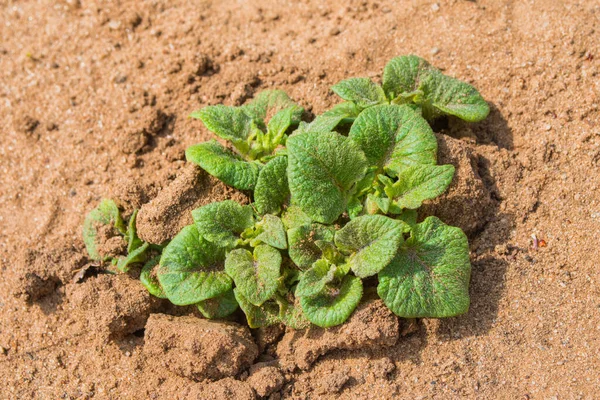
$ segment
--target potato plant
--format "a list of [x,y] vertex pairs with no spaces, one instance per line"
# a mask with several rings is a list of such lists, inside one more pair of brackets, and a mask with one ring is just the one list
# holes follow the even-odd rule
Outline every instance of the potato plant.
[[[209,204],[192,211],[193,224],[183,228],[163,249],[143,243],[135,234],[135,212],[126,228],[115,204],[107,199],[89,214],[84,225],[84,239],[91,258],[106,262],[94,247],[99,225],[110,225],[127,238],[127,255],[112,262],[125,273],[131,265],[144,263],[139,279],[150,292],[177,305],[195,305],[206,318],[224,318],[240,307],[252,328],[282,323],[297,329],[314,324],[325,328],[341,324],[351,315],[363,296],[365,281],[374,286],[384,303],[399,317],[451,317],[467,312],[469,305],[468,290],[471,270],[467,237],[459,228],[448,226],[433,215],[420,221],[416,212],[423,202],[441,196],[451,183],[454,173],[453,165],[437,165],[437,140],[428,122],[445,114],[471,121],[483,120],[490,110],[474,87],[445,75],[417,56],[394,57],[384,69],[382,87],[365,78],[346,79],[332,88],[344,101],[308,123],[300,121],[303,110],[282,91],[265,91],[242,107],[210,106],[191,114],[218,136],[231,142],[234,151],[213,140],[189,147],[186,158],[230,186],[253,192],[253,203],[244,206],[230,200]],[[152,257],[151,251],[163,253]]]

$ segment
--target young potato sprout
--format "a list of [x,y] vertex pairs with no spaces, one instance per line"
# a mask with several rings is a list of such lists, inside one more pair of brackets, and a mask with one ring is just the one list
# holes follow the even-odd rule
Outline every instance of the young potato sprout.
[[[119,272],[127,272],[132,265],[142,265],[140,280],[150,293],[178,305],[196,305],[205,318],[223,318],[241,308],[251,328],[282,323],[299,330],[312,324],[328,328],[345,322],[362,299],[365,278],[377,283],[376,291],[386,305],[399,317],[452,317],[469,311],[469,283],[471,269],[467,237],[459,228],[448,226],[432,215],[419,222],[416,211],[422,204],[443,194],[452,181],[456,169],[451,165],[437,165],[437,141],[429,123],[443,114],[474,122],[484,119],[490,111],[486,102],[471,85],[447,76],[416,55],[393,58],[384,69],[382,86],[366,78],[351,78],[334,85],[332,90],[344,100],[309,123],[300,121],[304,110],[280,90],[264,91],[243,107],[209,106],[193,113],[211,132],[230,142],[233,150],[213,140],[188,147],[185,157],[223,182],[238,189],[252,191],[254,203],[244,206],[230,200],[209,204],[192,211],[193,223],[183,228],[164,248],[145,243],[136,236],[134,212],[126,226],[114,201],[104,200],[87,216],[82,233],[91,259],[114,264]],[[111,258],[99,253],[97,240],[101,229],[107,225],[127,242],[127,255]]]

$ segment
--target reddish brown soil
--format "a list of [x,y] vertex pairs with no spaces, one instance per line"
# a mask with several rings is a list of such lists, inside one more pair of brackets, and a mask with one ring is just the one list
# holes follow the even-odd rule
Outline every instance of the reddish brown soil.
[[[38,1],[0,0],[0,347],[0,399],[111,398],[247,398],[271,392],[270,398],[471,398],[546,399],[597,398],[600,385],[600,173],[600,76],[600,8],[595,0],[574,2],[551,0],[348,1],[343,7],[334,1],[201,1],[153,1],[89,2],[84,0]],[[341,79],[359,75],[379,79],[384,64],[395,55],[420,54],[451,75],[473,83],[493,107],[488,120],[474,125],[451,121],[441,132],[449,137],[445,156],[465,172],[456,182],[447,206],[431,204],[432,211],[469,230],[473,269],[471,290],[472,307],[466,316],[445,320],[400,321],[402,334],[393,346],[339,346],[303,369],[279,369],[275,347],[279,332],[254,332],[262,354],[239,374],[210,384],[173,373],[145,351],[144,323],[150,313],[187,314],[194,312],[153,302],[134,279],[100,274],[93,268],[78,275],[87,262],[80,234],[83,217],[104,196],[116,197],[128,214],[157,196],[184,168],[184,148],[211,135],[187,114],[208,103],[240,104],[261,89],[280,87],[315,114],[338,102],[328,87]],[[532,234],[545,242],[533,248]],[[222,187],[216,192],[235,194]]]

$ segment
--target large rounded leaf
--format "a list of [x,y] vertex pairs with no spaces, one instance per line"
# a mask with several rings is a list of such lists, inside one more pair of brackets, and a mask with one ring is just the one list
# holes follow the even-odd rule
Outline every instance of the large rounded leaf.
[[232,281],[223,270],[223,266],[225,255],[223,249],[201,237],[195,225],[190,225],[183,228],[165,248],[160,260],[160,266],[157,271],[157,276],[167,298],[176,305],[186,305],[195,304],[201,301],[221,295],[231,289]]
[[386,102],[387,100],[384,91],[381,86],[373,82],[368,78],[351,78],[339,82],[331,87],[332,91],[345,100],[355,103],[358,107],[362,109]]
[[198,165],[212,175],[219,179],[226,184],[241,190],[250,190],[254,189],[259,173],[259,166],[253,162],[248,162],[244,160],[238,155],[223,146],[215,140],[206,142],[191,146],[186,149],[186,159]]
[[268,245],[259,245],[254,250],[254,254],[245,249],[235,249],[228,254],[225,263],[225,271],[234,281],[236,285],[236,289],[251,303],[256,306],[260,306],[274,295],[278,288],[278,281],[280,276],[282,257],[278,250]]
[[427,317],[450,317],[467,312],[469,305],[469,294],[468,290],[471,270],[467,237],[459,228],[448,226],[435,217],[428,217],[425,221],[412,227],[411,237],[403,244],[392,262],[379,275],[378,293],[388,307],[399,316],[408,318]]
[[381,170],[396,170],[415,165],[436,165],[437,140],[428,123],[417,113],[408,106],[390,105],[379,105],[367,109],[360,114],[352,126],[348,137],[357,143],[364,152],[371,166],[375,166]]
[[272,159],[262,168],[258,176],[254,192],[254,197],[255,205],[259,214],[263,215],[268,213],[277,214],[282,210],[284,205],[288,202],[290,194],[288,185],[287,172],[287,168],[288,160],[287,156],[280,156]]
[[288,171],[288,179],[293,202],[315,221],[328,224],[334,222],[341,214],[345,210],[347,202],[351,194],[350,190],[365,174],[367,165],[365,156],[359,147],[351,140],[337,133],[332,132],[322,133],[309,132],[289,137],[287,144],[289,154]]
[[386,267],[394,257],[403,239],[404,222],[381,215],[365,215],[353,219],[340,230],[336,232],[335,242],[340,251],[349,255],[347,262],[354,273],[362,278],[374,275]]
[[234,248],[239,239],[239,235],[245,230],[253,226],[254,222],[253,211],[250,206],[243,206],[232,200],[224,200],[224,201],[212,203],[198,208],[192,211],[192,216],[196,227],[200,236],[209,241],[214,243],[220,247],[225,247]]
[[319,295],[312,297],[300,297],[300,303],[306,317],[315,325],[326,328],[341,324],[350,316],[360,301],[363,291],[362,281],[357,276],[346,275],[343,279],[339,288],[328,287]]
[[200,302],[196,305],[204,317],[211,319],[217,319],[226,317],[232,314],[239,306],[232,289],[223,294]]
[[423,201],[433,199],[444,193],[452,181],[455,169],[453,165],[434,166],[436,165],[427,165],[425,166],[415,166],[407,168],[400,173],[397,180],[390,188],[386,188],[386,193],[393,201],[395,206],[400,209],[417,209],[422,205]]

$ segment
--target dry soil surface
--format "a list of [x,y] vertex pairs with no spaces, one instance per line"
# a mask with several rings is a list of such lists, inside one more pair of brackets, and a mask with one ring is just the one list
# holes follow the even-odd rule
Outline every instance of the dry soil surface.
[[[600,6],[596,0],[358,1],[234,1],[128,0],[115,2],[78,0],[0,1],[0,338],[0,399],[72,399],[277,398],[306,399],[418,398],[597,399],[600,385],[600,117]],[[448,74],[475,84],[493,108],[488,119],[471,125],[451,120],[439,127],[441,158],[456,164],[461,171],[445,200],[427,208],[470,233],[472,268],[471,311],[458,318],[409,322],[389,317],[377,302],[365,304],[339,336],[317,330],[285,333],[280,329],[251,332],[232,321],[224,325],[193,321],[194,310],[173,307],[151,299],[133,277],[106,275],[93,269],[78,273],[88,265],[80,233],[84,216],[103,196],[116,198],[127,214],[158,197],[147,220],[159,221],[164,212],[174,212],[162,191],[175,179],[204,182],[202,189],[187,191],[184,208],[192,206],[202,192],[211,199],[244,196],[205,177],[186,177],[184,149],[212,135],[187,114],[207,104],[239,105],[262,89],[281,87],[312,114],[323,112],[338,101],[328,88],[341,79],[362,75],[379,81],[384,64],[394,56],[412,53],[425,57]],[[189,359],[189,354],[203,349],[205,359]],[[204,337],[220,340],[207,346]]]

